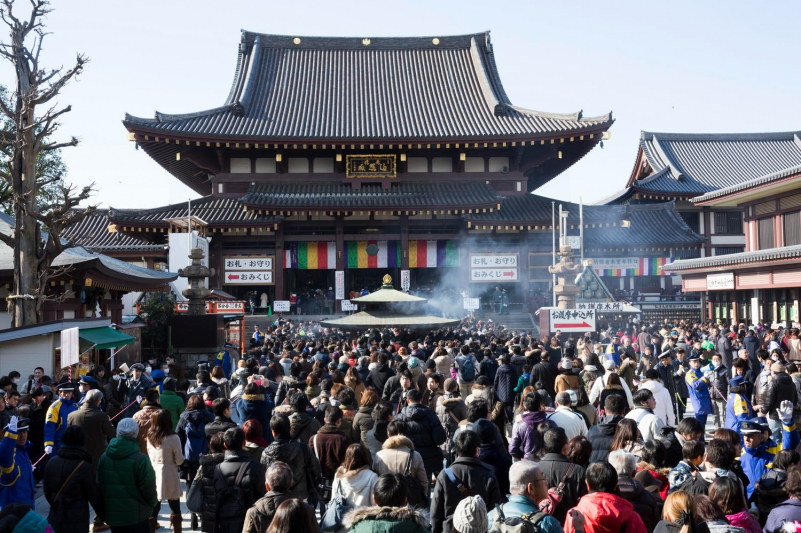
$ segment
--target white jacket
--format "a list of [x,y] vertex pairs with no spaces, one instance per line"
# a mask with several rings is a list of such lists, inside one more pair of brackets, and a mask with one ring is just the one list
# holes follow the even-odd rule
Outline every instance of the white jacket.
[[345,498],[349,507],[353,508],[364,507],[373,505],[374,488],[378,480],[377,474],[367,465],[356,471],[348,471],[342,477],[337,471],[332,486],[332,496],[341,493]]
[[[594,404],[599,401],[602,390],[607,384],[611,372],[606,370],[606,373],[594,382],[589,395],[590,402]],[[634,406],[631,392],[625,380],[621,380],[621,383],[627,398],[629,408],[633,408]]]
[[648,409],[643,407],[637,407],[627,414],[625,418],[633,420],[636,422],[641,435],[644,442],[652,441],[661,436],[661,430],[664,426],[664,422],[658,416]]
[[639,388],[651,391],[656,401],[654,412],[662,421],[666,426],[676,427],[676,417],[673,408],[672,400],[669,392],[665,386],[658,380],[647,380],[640,382]]

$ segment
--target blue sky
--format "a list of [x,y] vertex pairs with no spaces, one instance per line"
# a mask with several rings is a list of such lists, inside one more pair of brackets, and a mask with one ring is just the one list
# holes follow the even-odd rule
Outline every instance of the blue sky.
[[[82,78],[63,92],[59,102],[74,106],[63,122],[61,136],[77,135],[83,144],[64,152],[71,182],[82,185],[94,182],[98,190],[94,201],[108,207],[143,208],[181,201],[197,196],[128,142],[121,121],[125,112],[151,117],[154,110],[170,113],[198,111],[223,104],[232,79],[241,29],[291,35],[384,36],[460,34],[491,30],[498,67],[507,92],[516,105],[549,112],[572,112],[583,108],[586,117],[612,111],[616,119],[610,140],[537,192],[564,200],[593,202],[623,187],[633,166],[640,131],[703,132],[783,131],[801,130],[801,71],[798,60],[798,22],[801,18],[801,2],[619,2],[353,1],[274,1],[141,0],[132,1],[54,0],[43,56],[45,66],[71,65],[76,52],[86,53],[91,60]],[[0,84],[13,84],[9,65],[0,63]],[[20,11],[28,3],[18,0]]]

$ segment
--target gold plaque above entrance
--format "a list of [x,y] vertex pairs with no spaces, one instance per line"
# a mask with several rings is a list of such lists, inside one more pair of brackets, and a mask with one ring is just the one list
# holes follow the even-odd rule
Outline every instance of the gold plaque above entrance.
[[346,174],[347,178],[397,178],[396,154],[384,155],[346,155]]

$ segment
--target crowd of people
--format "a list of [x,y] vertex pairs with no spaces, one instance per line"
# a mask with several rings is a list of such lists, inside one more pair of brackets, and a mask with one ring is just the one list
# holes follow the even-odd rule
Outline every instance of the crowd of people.
[[[421,335],[396,328],[370,331],[355,337],[308,322],[278,321],[264,331],[254,331],[250,350],[240,355],[228,344],[217,357],[189,369],[171,356],[111,370],[98,366],[83,375],[52,380],[39,367],[23,382],[18,371],[0,378],[0,422],[6,430],[0,444],[0,533],[31,531],[145,533],[160,529],[159,516],[166,501],[172,532],[182,533],[181,499],[185,499],[192,528],[208,533],[424,533],[574,533],[705,533],[801,531],[801,460],[797,422],[801,422],[800,331],[680,321],[630,327],[577,337],[558,333],[538,339],[490,321],[465,320],[457,326]],[[50,507],[47,517],[35,516],[35,497],[39,483]]]

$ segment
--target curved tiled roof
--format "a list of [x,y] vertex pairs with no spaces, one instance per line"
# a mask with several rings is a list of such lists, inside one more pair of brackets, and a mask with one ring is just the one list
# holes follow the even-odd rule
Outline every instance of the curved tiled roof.
[[243,32],[235,76],[229,96],[223,106],[195,113],[176,115],[157,113],[152,120],[126,115],[124,122],[128,129],[195,138],[245,140],[384,140],[388,141],[449,139],[453,140],[529,138],[557,133],[565,134],[604,131],[613,123],[611,113],[596,117],[583,117],[581,113],[561,114],[532,111],[511,104],[500,81],[488,32],[458,36],[399,38],[370,38],[298,37]]
[[107,227],[111,224],[108,211],[97,211],[85,217],[79,222],[67,228],[62,235],[64,239],[93,252],[130,252],[134,251],[141,252],[165,252],[168,248],[164,245],[158,245],[133,236],[117,232],[110,232]]
[[710,269],[721,267],[731,267],[742,265],[775,261],[794,260],[801,258],[801,245],[752,251],[702,258],[682,260],[675,261],[662,267],[662,270],[680,272],[690,270]]
[[727,134],[689,134],[641,132],[640,149],[654,173],[644,178],[635,180],[630,185],[639,190],[697,196],[704,195],[713,191],[737,186],[801,166],[801,139],[798,132]]
[[[280,221],[282,217],[276,217],[261,215],[253,211],[246,211],[244,205],[238,199],[209,196],[191,201],[191,214],[210,225],[229,225],[270,224]],[[136,209],[110,209],[109,218],[116,223],[135,222],[139,224],[147,224],[161,226],[168,224],[165,220],[175,218],[184,218],[188,216],[189,208],[188,202],[184,202],[146,210]]]
[[309,183],[263,183],[250,186],[247,193],[241,200],[244,205],[258,209],[313,209],[317,208],[344,209],[373,208],[401,208],[405,209],[451,207],[465,208],[474,206],[495,208],[502,200],[491,186],[482,181],[460,182],[403,182],[391,183],[390,188],[386,189],[379,183],[364,183],[358,188],[353,188],[351,183],[333,182]]

